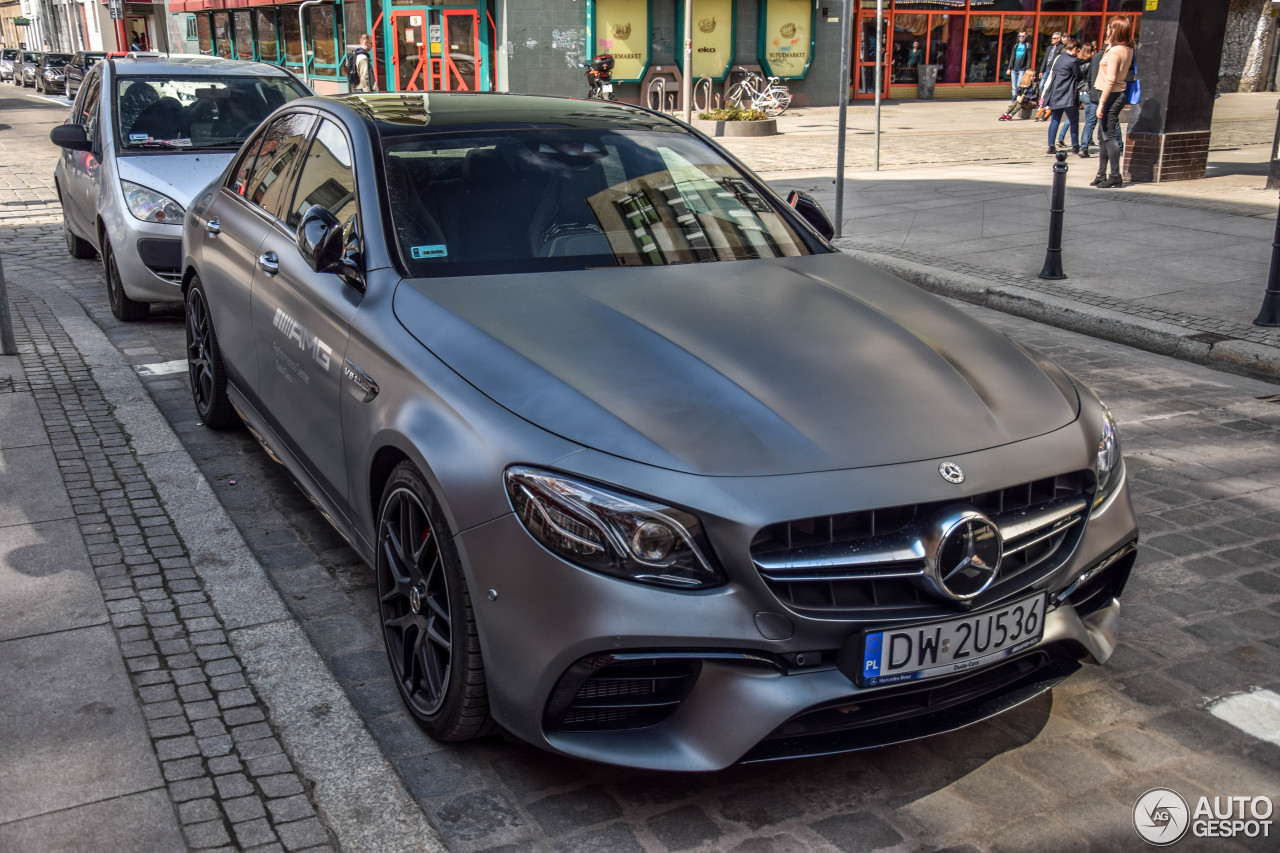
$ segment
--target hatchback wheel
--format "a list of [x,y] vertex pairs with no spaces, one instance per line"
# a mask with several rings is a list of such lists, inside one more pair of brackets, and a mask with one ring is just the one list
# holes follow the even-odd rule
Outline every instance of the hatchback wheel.
[[220,430],[235,425],[239,421],[226,393],[226,376],[219,346],[201,282],[197,276],[189,285],[186,298],[186,340],[189,381],[196,410],[202,422],[211,429]]
[[434,737],[443,741],[459,741],[487,734],[496,727],[489,714],[486,683],[470,598],[451,537],[440,510],[417,468],[408,460],[395,468],[384,491],[379,510],[376,573],[385,645],[398,690],[413,716]]
[[144,319],[149,315],[150,303],[136,301],[128,297],[124,290],[113,249],[104,237],[104,265],[109,301],[113,315],[118,319],[124,321],[135,321]]
[[66,214],[64,209],[63,218],[64,239],[69,253],[72,257],[79,259],[93,259],[97,253],[92,244],[74,234],[67,223]]

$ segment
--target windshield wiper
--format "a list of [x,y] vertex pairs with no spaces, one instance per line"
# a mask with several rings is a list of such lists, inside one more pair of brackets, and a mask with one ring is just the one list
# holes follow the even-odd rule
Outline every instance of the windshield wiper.
[[183,143],[167,140],[146,140],[144,141],[133,141],[128,143],[129,147],[146,148],[157,148],[190,150],[192,147],[189,142]]

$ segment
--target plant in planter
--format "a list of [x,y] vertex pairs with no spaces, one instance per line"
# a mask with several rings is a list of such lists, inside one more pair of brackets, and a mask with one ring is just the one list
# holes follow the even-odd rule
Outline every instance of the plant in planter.
[[744,108],[732,105],[726,105],[698,115],[699,120],[714,121],[760,121],[768,118],[764,112],[753,108]]

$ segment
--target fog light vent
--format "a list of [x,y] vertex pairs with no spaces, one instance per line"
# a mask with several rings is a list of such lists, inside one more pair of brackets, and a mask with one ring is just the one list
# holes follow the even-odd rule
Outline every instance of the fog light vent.
[[582,659],[567,671],[555,688],[548,703],[544,724],[549,731],[578,732],[635,729],[657,725],[666,719],[688,695],[701,670],[701,661],[690,658],[625,658],[609,655],[597,655]]

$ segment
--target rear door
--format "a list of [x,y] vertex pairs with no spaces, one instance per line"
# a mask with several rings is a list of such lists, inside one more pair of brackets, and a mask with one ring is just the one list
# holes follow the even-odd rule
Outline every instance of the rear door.
[[200,240],[197,268],[208,293],[211,314],[228,372],[235,384],[253,399],[258,397],[259,379],[254,330],[248,319],[251,312],[251,284],[258,270],[258,249],[289,201],[285,192],[316,117],[311,112],[289,112],[278,117],[252,137],[229,172],[227,181],[190,223],[204,232],[186,235],[189,244]]
[[252,322],[257,340],[260,386],[264,410],[336,507],[346,506],[348,486],[339,407],[343,362],[351,318],[360,303],[361,293],[336,274],[314,272],[296,247],[296,229],[304,213],[316,204],[336,215],[348,240],[358,241],[360,230],[352,147],[340,125],[322,117],[299,170],[283,220],[275,223],[260,246],[253,286]]

